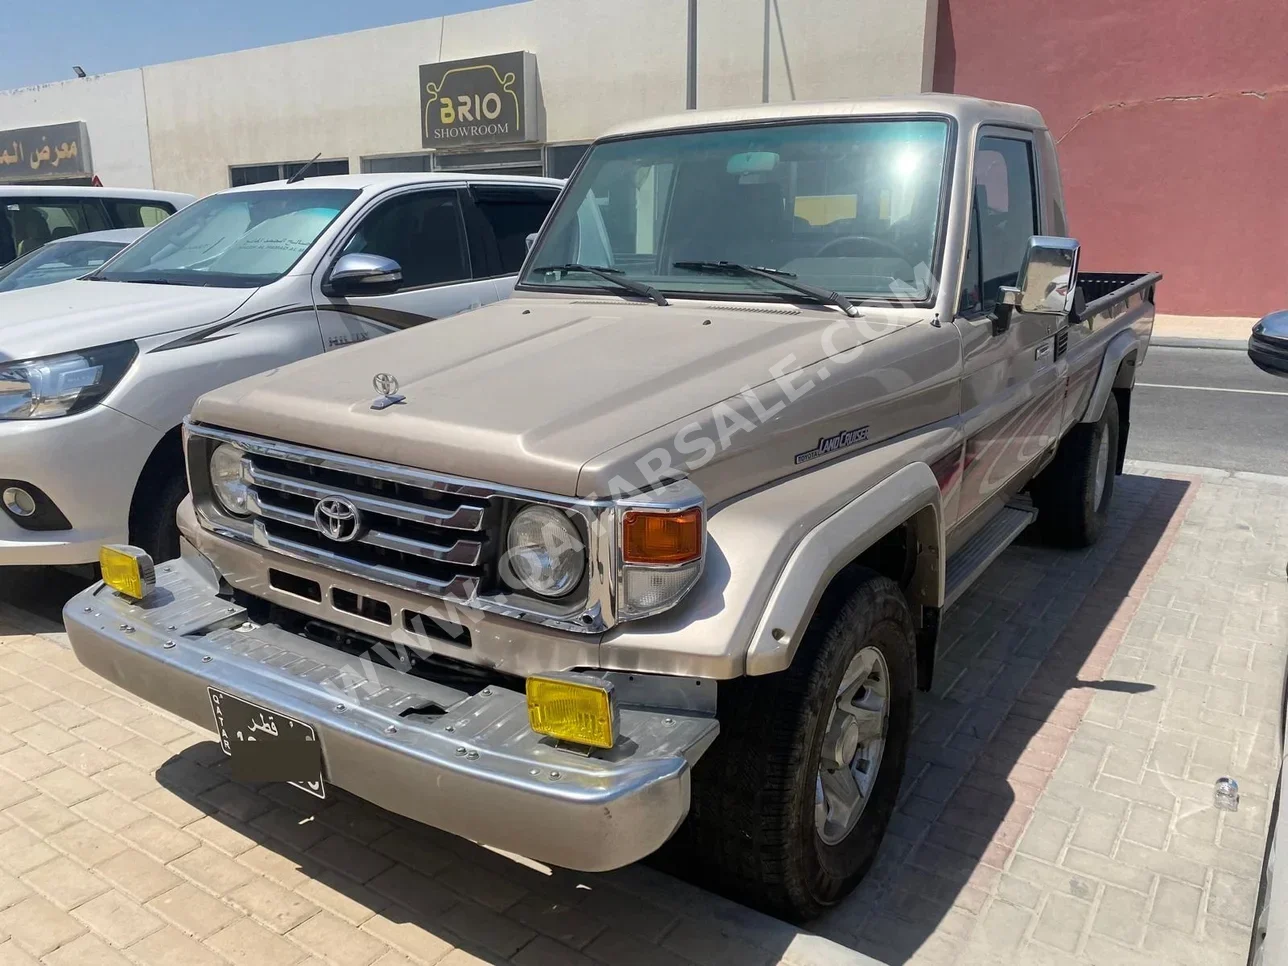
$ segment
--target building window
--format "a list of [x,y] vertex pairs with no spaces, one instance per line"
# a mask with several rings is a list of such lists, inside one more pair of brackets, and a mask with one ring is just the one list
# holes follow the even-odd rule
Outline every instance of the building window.
[[428,152],[414,154],[382,157],[361,158],[361,173],[379,174],[413,172],[411,173],[428,172],[433,171],[433,154]]
[[[308,160],[267,164],[230,166],[230,187],[236,187],[288,179],[309,164]],[[306,178],[334,175],[348,175],[350,162],[346,159],[319,160],[310,165],[304,176]]]
[[569,178],[589,148],[589,143],[555,145],[546,147],[545,173],[548,177],[561,178]]
[[494,150],[486,150],[458,153],[435,153],[435,169],[441,171],[498,172],[503,173],[503,169],[511,169],[512,173],[521,174],[530,174],[535,167],[535,173],[540,176],[542,161],[542,148],[531,148]]

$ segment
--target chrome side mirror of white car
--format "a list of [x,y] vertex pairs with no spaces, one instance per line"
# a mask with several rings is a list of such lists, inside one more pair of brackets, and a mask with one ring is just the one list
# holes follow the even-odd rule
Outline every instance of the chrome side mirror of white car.
[[328,275],[326,285],[329,294],[348,294],[371,293],[397,286],[403,279],[401,267],[395,260],[379,255],[367,253],[347,253],[338,259]]

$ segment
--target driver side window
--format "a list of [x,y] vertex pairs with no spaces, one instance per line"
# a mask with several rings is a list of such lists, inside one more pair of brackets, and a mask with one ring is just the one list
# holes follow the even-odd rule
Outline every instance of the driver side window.
[[1035,168],[1031,141],[1016,138],[986,137],[980,140],[976,158],[970,227],[959,308],[960,315],[972,315],[992,312],[997,302],[1000,287],[1016,283],[1030,237],[1038,232]]
[[403,274],[402,290],[437,284],[464,281],[470,278],[462,218],[455,190],[432,190],[401,195],[381,204],[367,216],[345,246],[344,253],[359,252],[384,256],[398,262]]

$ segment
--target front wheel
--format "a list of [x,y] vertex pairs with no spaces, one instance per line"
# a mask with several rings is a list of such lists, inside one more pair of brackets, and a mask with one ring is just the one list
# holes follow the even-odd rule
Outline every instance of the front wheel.
[[188,491],[187,481],[182,472],[155,473],[141,485],[131,517],[131,534],[133,542],[147,552],[157,564],[176,558],[179,554],[179,532],[176,518],[179,506]]
[[722,686],[719,699],[721,732],[714,746],[694,767],[690,816],[676,843],[692,874],[715,889],[772,914],[795,921],[813,918],[848,895],[870,868],[891,815],[902,776],[910,728],[915,671],[915,636],[910,610],[896,583],[869,571],[859,571],[848,595],[828,595],[810,624],[790,668],[777,675],[739,679]]

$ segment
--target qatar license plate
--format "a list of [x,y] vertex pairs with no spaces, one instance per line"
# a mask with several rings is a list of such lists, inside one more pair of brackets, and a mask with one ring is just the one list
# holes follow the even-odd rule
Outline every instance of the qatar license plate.
[[243,782],[287,782],[318,798],[325,798],[320,743],[312,726],[275,711],[251,703],[213,688],[208,688],[221,745],[231,761],[233,779]]

